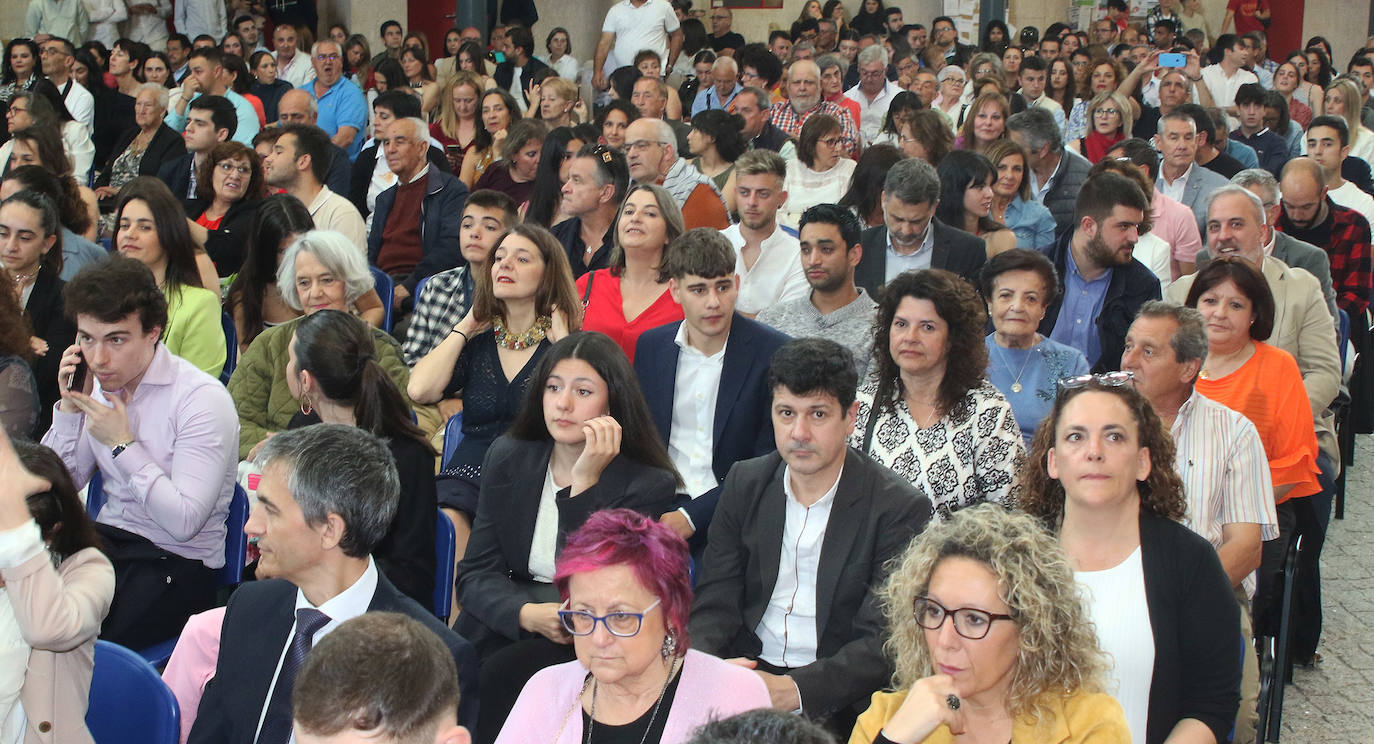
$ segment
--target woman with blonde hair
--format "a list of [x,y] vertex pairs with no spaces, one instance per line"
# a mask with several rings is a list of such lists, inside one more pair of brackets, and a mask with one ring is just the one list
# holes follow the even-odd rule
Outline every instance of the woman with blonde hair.
[[1094,164],[1102,160],[1113,147],[1131,136],[1135,118],[1134,110],[1127,97],[1116,91],[1098,93],[1088,104],[1086,114],[1090,127],[1085,137],[1067,143],[1067,148],[1082,155]]
[[1361,158],[1367,162],[1374,162],[1374,132],[1362,124],[1362,95],[1357,83],[1347,77],[1341,77],[1334,80],[1326,87],[1323,103],[1323,114],[1339,116],[1346,121],[1349,134],[1349,156]]
[[955,149],[968,149],[983,153],[994,142],[1007,137],[1006,122],[1010,115],[1010,108],[1007,98],[1000,93],[991,92],[978,95],[968,108],[966,117],[961,126],[960,135],[955,142]]
[[1066,555],[1049,533],[1030,516],[989,504],[960,511],[948,520],[934,521],[913,541],[879,594],[890,634],[885,647],[896,661],[895,692],[876,692],[867,711],[858,720],[849,743],[891,742],[936,744],[955,741],[955,736],[982,741],[1130,742],[1130,736],[1120,705],[1103,691],[1103,673],[1107,665]]
[[544,120],[550,129],[562,126],[572,126],[580,122],[576,110],[580,103],[577,85],[569,80],[551,76],[538,85],[539,97],[531,103],[529,115]]
[[449,77],[444,87],[444,104],[440,109],[438,120],[430,125],[430,134],[443,145],[451,167],[454,173],[460,173],[464,158],[475,142],[480,125],[478,121],[478,104],[483,90],[481,81],[474,73],[467,71],[457,71]]

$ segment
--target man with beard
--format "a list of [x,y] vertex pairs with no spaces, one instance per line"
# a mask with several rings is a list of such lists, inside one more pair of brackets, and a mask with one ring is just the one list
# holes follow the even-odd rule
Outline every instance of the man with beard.
[[1325,251],[1330,261],[1331,282],[1338,291],[1337,305],[1352,317],[1360,317],[1369,308],[1371,288],[1371,229],[1367,220],[1355,210],[1337,205],[1329,196],[1320,165],[1310,158],[1295,158],[1284,167],[1280,184],[1282,193],[1277,239],[1285,237],[1311,244]]
[[823,100],[820,82],[820,69],[813,61],[801,60],[792,64],[787,73],[788,99],[773,104],[771,110],[771,123],[790,138],[798,139],[804,123],[817,113],[829,114],[842,124],[840,150],[851,157],[857,157],[860,141],[860,134],[857,124],[846,110],[837,104]]
[[777,211],[786,202],[788,194],[784,187],[787,163],[778,153],[763,149],[747,151],[736,160],[735,171],[740,222],[722,232],[736,252],[735,273],[741,278],[736,309],[741,314],[752,318],[764,309],[805,295],[807,285],[798,256],[799,242],[779,227],[776,220]]
[[1116,368],[1121,358],[1125,337],[1140,307],[1147,301],[1161,299],[1160,283],[1156,276],[1132,255],[1151,205],[1137,185],[1121,174],[1105,173],[1087,179],[1077,198],[1073,229],[1058,240],[1050,255],[1064,283],[1064,291],[1050,305],[1040,325],[1039,333],[1084,352],[1095,374]]
[[863,288],[855,285],[854,272],[862,254],[861,225],[856,216],[847,209],[833,204],[818,204],[806,210],[800,220],[801,261],[810,290],[809,295],[773,305],[759,313],[757,320],[795,338],[824,338],[840,344],[852,352],[859,379],[864,379],[870,362],[873,340],[871,329],[877,310],[877,304]]

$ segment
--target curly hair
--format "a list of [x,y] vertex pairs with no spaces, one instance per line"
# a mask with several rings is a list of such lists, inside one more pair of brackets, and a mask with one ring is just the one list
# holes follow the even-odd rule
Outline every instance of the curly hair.
[[874,399],[873,417],[878,417],[890,410],[905,393],[900,371],[890,349],[889,333],[897,308],[906,297],[928,300],[934,304],[937,313],[948,325],[945,372],[938,391],[938,405],[942,416],[948,413],[974,388],[982,383],[988,361],[988,352],[984,340],[984,327],[987,320],[986,306],[976,290],[958,275],[941,269],[902,272],[883,289],[873,329],[874,342],[873,349],[878,384]]
[[998,597],[1007,604],[1019,635],[1019,651],[1005,703],[1011,716],[1044,723],[1053,721],[1053,699],[1081,692],[1102,692],[1107,663],[1067,556],[1056,540],[1034,517],[993,504],[982,504],[957,511],[945,520],[933,520],[897,560],[879,594],[889,634],[884,647],[895,661],[894,688],[905,689],[935,672],[924,629],[914,620],[914,600],[927,594],[932,576],[943,559],[957,557],[975,560],[998,577]]
[[1145,480],[1137,483],[1141,509],[1148,513],[1181,522],[1185,514],[1186,505],[1182,480],[1174,469],[1175,445],[1171,436],[1149,402],[1132,385],[1109,386],[1094,379],[1082,387],[1060,391],[1050,414],[1034,435],[1030,453],[1018,477],[1021,493],[1018,505],[1025,511],[1041,519],[1049,526],[1057,526],[1064,514],[1066,493],[1061,482],[1049,476],[1047,468],[1047,455],[1057,440],[1058,425],[1068,403],[1085,392],[1102,392],[1119,397],[1130,411],[1137,427],[1140,446],[1149,450],[1152,470]]
[[33,358],[33,352],[30,346],[32,331],[30,324],[24,313],[24,308],[20,305],[18,295],[6,289],[0,292],[0,320],[4,321],[0,326],[0,357],[12,355],[17,356],[27,361]]
[[207,209],[213,202],[216,196],[213,183],[215,170],[221,162],[228,160],[243,160],[249,164],[250,174],[240,201],[253,201],[261,199],[265,194],[265,183],[261,159],[254,149],[236,141],[231,140],[216,144],[203,163],[197,167],[197,179],[196,196]]

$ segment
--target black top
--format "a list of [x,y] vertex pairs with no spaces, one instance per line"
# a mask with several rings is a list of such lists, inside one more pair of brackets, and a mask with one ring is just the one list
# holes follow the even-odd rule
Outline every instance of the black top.
[[[220,277],[231,277],[239,271],[244,261],[247,243],[252,232],[262,200],[245,198],[234,203],[223,216],[217,228],[209,229],[205,248]],[[208,206],[197,201],[195,209],[188,212],[192,220],[199,218]]]
[[718,53],[725,49],[733,49],[737,50],[744,46],[746,42],[743,36],[736,32],[730,31],[720,38],[713,35],[708,35],[708,42],[713,51]]
[[251,85],[251,93],[259,98],[262,103],[266,120],[269,125],[277,122],[279,101],[283,94],[294,88],[289,82],[281,79],[276,79],[272,84],[266,85],[256,81]]
[[529,201],[535,185],[533,180],[521,183],[515,181],[511,175],[508,161],[500,160],[489,166],[473,185],[473,191],[484,189],[492,189],[503,193],[511,197],[518,205],[522,205]]
[[1229,180],[1246,167],[1243,164],[1223,151],[1219,151],[1216,157],[1207,163],[1201,164],[1206,168],[1225,177]]
[[34,335],[48,343],[48,353],[41,356],[34,355],[29,361],[36,382],[40,401],[39,418],[35,431],[39,433],[45,432],[50,424],[54,405],[60,398],[60,388],[57,372],[63,352],[75,341],[76,323],[67,317],[63,309],[62,298],[64,284],[56,270],[44,267],[39,270],[24,311]]
[[591,735],[589,741],[593,744],[636,744],[661,741],[671,707],[682,675],[680,670],[667,686],[660,704],[653,706],[635,721],[619,726],[614,726],[598,722],[593,725],[591,717],[584,709],[582,712],[583,731],[587,732],[590,726]]
[[462,429],[464,437],[457,447],[445,474],[462,466],[480,466],[491,443],[508,429],[517,413],[538,362],[552,345],[547,339],[543,340],[514,380],[507,379],[500,360],[493,331],[487,331],[473,337],[464,347],[455,366],[453,374],[441,397],[448,398],[462,397],[464,402]]
[[590,261],[584,261],[585,253],[587,247],[581,235],[581,219],[574,217],[557,224],[550,231],[561,243],[568,257],[569,263],[575,279],[591,271],[609,268],[609,259],[614,240],[614,232],[609,228],[605,234],[601,245],[593,254]]

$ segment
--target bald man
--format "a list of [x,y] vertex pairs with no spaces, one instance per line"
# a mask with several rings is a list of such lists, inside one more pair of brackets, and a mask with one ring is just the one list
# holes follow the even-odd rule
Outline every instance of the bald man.
[[785,75],[788,99],[775,103],[771,108],[771,123],[791,138],[798,139],[805,122],[818,113],[828,114],[840,122],[842,129],[840,147],[852,157],[857,158],[861,136],[857,124],[848,111],[833,102],[825,101],[820,86],[820,71],[818,66],[810,60],[800,60],[792,64]]
[[1337,293],[1336,304],[1353,318],[1358,317],[1369,307],[1371,290],[1371,228],[1365,217],[1355,210],[1338,205],[1330,198],[1321,167],[1313,159],[1304,157],[1290,160],[1283,169],[1280,187],[1282,195],[1281,211],[1276,228],[1294,239],[1312,244],[1323,250],[1329,258],[1332,283]]

